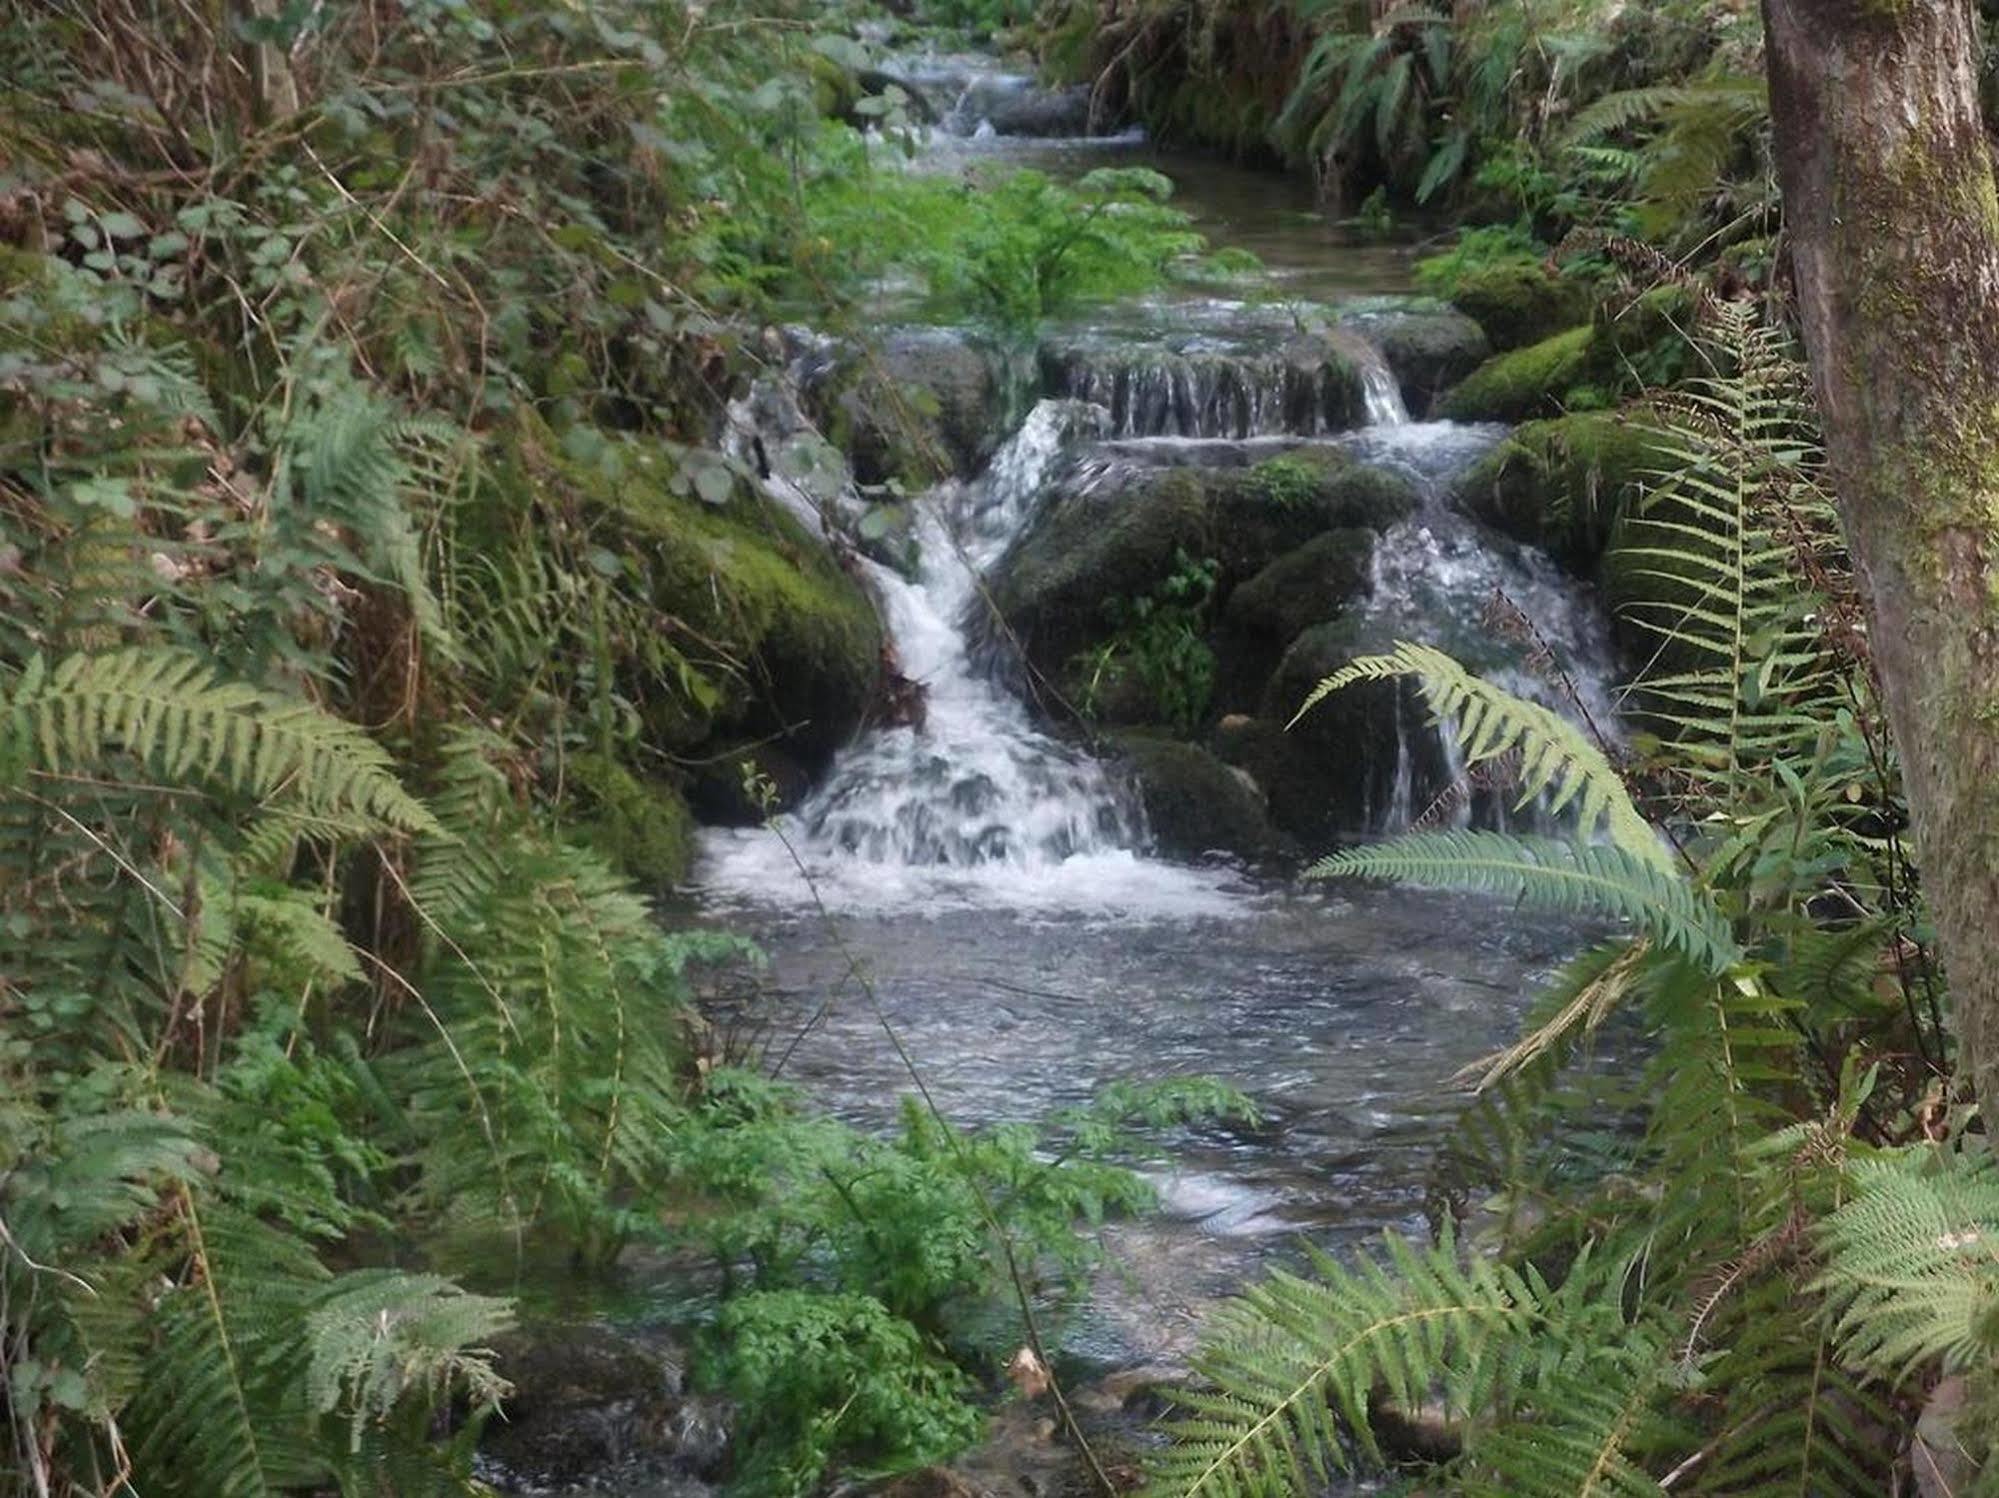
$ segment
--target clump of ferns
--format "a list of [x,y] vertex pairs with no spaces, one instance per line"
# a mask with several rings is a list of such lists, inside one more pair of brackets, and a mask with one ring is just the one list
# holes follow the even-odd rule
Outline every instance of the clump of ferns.
[[1673,585],[1634,611],[1660,649],[1639,683],[1659,735],[1644,747],[1676,771],[1671,840],[1648,819],[1598,741],[1566,715],[1509,694],[1421,644],[1354,661],[1315,690],[1305,710],[1357,680],[1412,678],[1471,767],[1504,762],[1520,796],[1570,813],[1567,837],[1432,828],[1331,855],[1314,872],[1488,894],[1625,928],[1569,962],[1531,1008],[1522,1039],[1467,1074],[1478,1092],[1446,1154],[1449,1205],[1487,1204],[1470,1252],[1448,1214],[1434,1243],[1391,1240],[1382,1253],[1272,1277],[1215,1320],[1156,1488],[1167,1495],[1301,1493],[1358,1455],[1378,1456],[1377,1409],[1439,1401],[1459,1421],[1463,1450],[1430,1480],[1467,1494],[1881,1492],[1889,1489],[1922,1387],[1938,1369],[1989,1367],[1999,1303],[1988,1246],[1999,1232],[1999,1192],[1942,1080],[1941,1034],[1923,997],[1922,919],[1894,838],[1900,797],[1863,664],[1839,640],[1843,563],[1794,364],[1782,337],[1736,306],[1708,322],[1716,369],[1669,421],[1658,475],[1620,540],[1626,566]]

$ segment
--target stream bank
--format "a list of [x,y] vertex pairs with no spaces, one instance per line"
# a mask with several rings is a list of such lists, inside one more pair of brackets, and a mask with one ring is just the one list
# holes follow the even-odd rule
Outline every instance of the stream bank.
[[[701,919],[758,941],[769,972],[713,993],[705,1009],[735,1052],[760,1057],[816,1105],[865,1130],[890,1130],[914,1081],[886,1032],[891,1028],[947,1117],[961,1127],[1041,1118],[1114,1082],[1212,1074],[1250,1096],[1260,1122],[1175,1131],[1154,1215],[1105,1226],[1106,1262],[1081,1309],[1054,1331],[1061,1366],[1083,1387],[1116,1370],[1184,1366],[1206,1308],[1306,1242],[1336,1250],[1423,1224],[1432,1157],[1459,1109],[1452,1074],[1510,1037],[1521,1005],[1583,937],[1562,922],[1524,920],[1476,900],[1296,888],[1286,871],[1336,841],[1418,825],[1502,825],[1538,817],[1491,788],[1462,791],[1462,766],[1409,692],[1361,691],[1287,732],[1304,692],[1349,659],[1406,638],[1436,643],[1528,695],[1614,723],[1615,639],[1594,592],[1535,542],[1525,518],[1540,514],[1500,422],[1423,419],[1493,364],[1492,339],[1466,314],[1410,295],[1406,246],[1346,244],[1283,180],[1156,153],[1138,136],[1006,137],[965,101],[1020,98],[1027,85],[959,59],[921,76],[962,87],[914,170],[1030,165],[1074,178],[1098,165],[1150,165],[1176,178],[1176,200],[1216,244],[1254,248],[1265,266],[1253,287],[1181,288],[1104,307],[1046,331],[1033,358],[1004,357],[970,329],[888,328],[880,344],[946,475],[913,499],[857,487],[921,470],[841,376],[847,356],[808,333],[790,336],[798,402],[768,388],[737,407],[744,448],[773,455],[769,497],[808,521],[824,505],[861,541],[847,565],[878,601],[891,665],[913,703],[842,746],[822,773],[774,778],[782,814],[772,831],[738,807],[703,835],[694,896]],[[1209,680],[1198,702],[1168,699],[1183,683],[1149,670],[1142,621],[1167,619]],[[785,454],[832,437],[853,466],[846,478],[800,482]],[[1495,530],[1468,496],[1509,477],[1514,524]],[[683,1317],[688,1286],[669,1268],[641,1322]],[[1565,663],[1560,683],[1534,664],[1544,651]],[[1191,571],[1198,598],[1171,592]]]

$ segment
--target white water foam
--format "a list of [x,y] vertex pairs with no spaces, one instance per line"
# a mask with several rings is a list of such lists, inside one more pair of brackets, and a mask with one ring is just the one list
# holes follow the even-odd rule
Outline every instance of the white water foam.
[[1227,874],[1146,860],[1143,816],[1134,800],[1087,753],[1037,730],[1026,708],[972,661],[966,621],[979,602],[979,577],[1026,522],[1058,458],[1093,411],[1073,401],[1043,401],[975,483],[939,486],[916,506],[921,562],[916,582],[877,566],[870,575],[904,674],[924,689],[922,723],[875,730],[839,756],[824,782],[778,829],[712,833],[707,840],[706,887],[720,899],[760,902],[799,884],[802,861],[828,906],[859,913],[993,906],[1031,912],[1167,919],[1226,915],[1240,908]]

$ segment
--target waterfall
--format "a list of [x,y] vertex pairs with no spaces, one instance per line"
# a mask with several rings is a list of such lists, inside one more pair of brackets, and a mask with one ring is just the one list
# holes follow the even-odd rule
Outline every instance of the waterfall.
[[[1424,497],[1417,512],[1384,534],[1372,553],[1366,618],[1369,641],[1385,649],[1399,638],[1434,644],[1497,685],[1609,733],[1615,731],[1618,664],[1607,622],[1589,592],[1538,551],[1495,534],[1450,507],[1447,495],[1465,469],[1504,435],[1503,426],[1406,421],[1373,425],[1346,441],[1357,456],[1404,472]],[[1397,716],[1423,726],[1423,743],[1399,720],[1392,803],[1376,816],[1375,831],[1403,832],[1435,807],[1431,825],[1508,825],[1515,796],[1505,791],[1464,794],[1467,768],[1454,735],[1428,726],[1420,702],[1404,700]],[[1552,831],[1551,820],[1530,807],[1525,822],[1532,830]],[[1562,669],[1555,675],[1540,658],[1544,650]]]
[[933,489],[916,507],[921,564],[915,581],[875,566],[869,575],[904,674],[922,687],[925,708],[918,723],[875,729],[837,758],[824,783],[773,831],[729,831],[710,834],[707,887],[722,897],[754,898],[797,879],[794,855],[812,872],[829,904],[846,909],[892,909],[916,898],[932,907],[957,903],[1163,915],[1224,914],[1234,909],[1218,876],[1141,859],[1145,830],[1141,809],[1089,754],[1036,729],[1027,709],[973,660],[967,623],[981,607],[980,576],[1029,518],[1053,468],[1078,433],[1100,424],[1100,413],[1071,401],[1041,401],[979,479]]
[[1397,378],[1375,345],[1364,340],[1355,340],[1355,361],[1360,370],[1367,422],[1370,426],[1398,426],[1410,424],[1410,417]]

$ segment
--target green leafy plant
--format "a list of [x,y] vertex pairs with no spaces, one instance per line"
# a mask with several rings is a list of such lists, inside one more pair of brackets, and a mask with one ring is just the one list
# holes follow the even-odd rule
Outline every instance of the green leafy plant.
[[[1639,929],[1576,958],[1535,1007],[1520,1040],[1468,1073],[1481,1092],[1450,1151],[1438,1243],[1255,1288],[1214,1330],[1173,1451],[1158,1467],[1163,1493],[1297,1493],[1346,1458],[1348,1436],[1374,1452],[1382,1404],[1436,1399],[1461,1421],[1462,1453],[1435,1474],[1448,1490],[1478,1493],[1884,1491],[1898,1452],[1880,1433],[1910,1421],[1909,1394],[1931,1368],[1986,1368],[1991,1204],[1982,1162],[1919,1139],[1944,1125],[1936,1103],[1935,1016],[1924,1017],[1920,913],[1893,848],[1898,796],[1862,656],[1845,633],[1850,584],[1817,484],[1810,408],[1781,340],[1741,308],[1718,308],[1707,328],[1722,375],[1657,408],[1673,427],[1643,546],[1678,658],[1657,662],[1639,685],[1701,706],[1648,748],[1663,839],[1602,747],[1561,716],[1505,694],[1422,646],[1357,661],[1313,696],[1381,675],[1413,675],[1473,766],[1503,764],[1516,785],[1578,809],[1573,839],[1422,833],[1333,855],[1320,872],[1492,890],[1526,901],[1620,917]],[[1603,1087],[1588,1057],[1623,1015],[1646,1031],[1649,1057],[1629,1088]],[[1447,1227],[1483,1191],[1499,1229],[1467,1268]],[[1593,1157],[1561,1143],[1608,1102],[1629,1120]]]
[[[1206,619],[1219,569],[1212,559],[1195,560],[1178,550],[1174,571],[1150,593],[1135,599],[1111,601],[1105,612],[1114,632],[1077,663],[1083,686],[1080,706],[1085,713],[1096,713],[1112,676],[1129,671],[1143,691],[1151,711],[1181,734],[1193,733],[1205,715],[1213,689],[1215,657],[1205,638]],[[1287,475],[1280,473],[1270,478],[1280,502]]]

